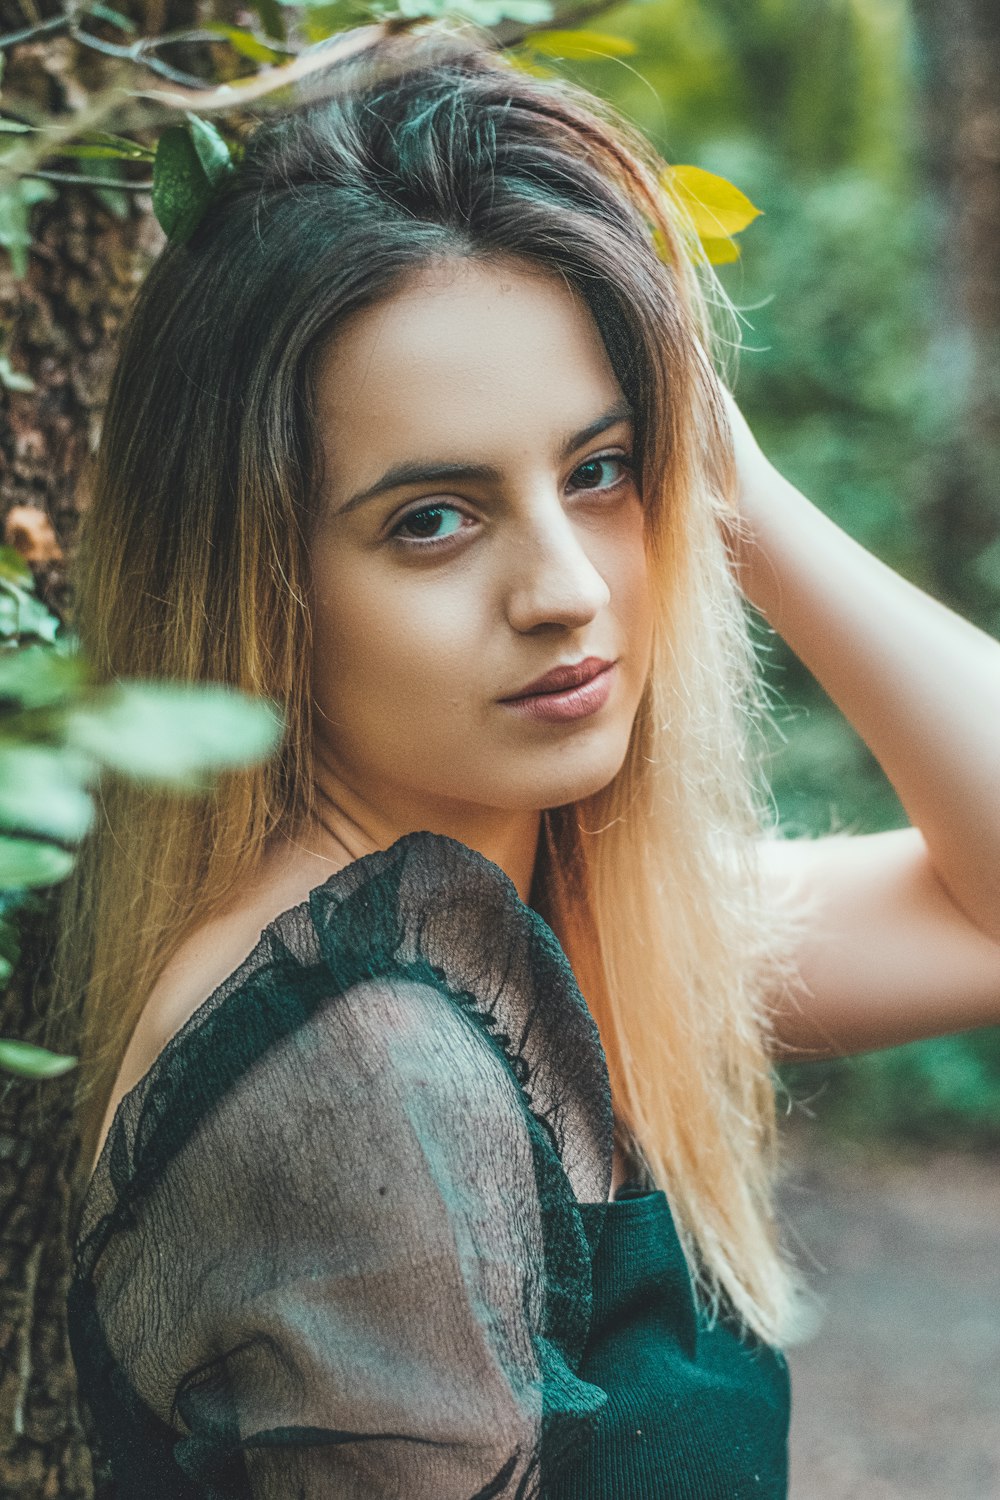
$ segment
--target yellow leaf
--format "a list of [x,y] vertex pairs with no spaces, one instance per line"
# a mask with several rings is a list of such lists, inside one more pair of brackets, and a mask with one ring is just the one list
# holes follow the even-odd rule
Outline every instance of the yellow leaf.
[[630,39],[587,30],[559,30],[551,29],[535,33],[528,38],[527,44],[533,49],[544,54],[571,60],[583,60],[598,55],[622,57],[634,54],[638,45]]
[[506,50],[505,57],[510,64],[519,70],[533,76],[549,79],[555,76],[552,69],[543,66],[531,60],[526,53],[513,48]]
[[664,177],[664,186],[673,191],[687,210],[701,239],[724,239],[744,229],[761,213],[741,191],[725,179],[696,166],[685,165],[670,167]]
[[[705,259],[712,265],[734,262],[740,259],[740,247],[733,239],[721,237],[705,237],[698,240]],[[652,240],[658,256],[666,264],[672,264],[672,257],[666,239],[658,227],[652,227]]]
[[715,265],[734,262],[740,259],[740,246],[731,238],[702,236],[700,241],[706,257],[710,264]]

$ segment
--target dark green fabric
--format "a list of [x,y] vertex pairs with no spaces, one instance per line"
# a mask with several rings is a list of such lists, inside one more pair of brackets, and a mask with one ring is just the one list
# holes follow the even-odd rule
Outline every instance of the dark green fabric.
[[[788,1370],[784,1355],[745,1334],[742,1342],[731,1321],[719,1320],[711,1329],[696,1307],[689,1275],[665,1193],[656,1191],[619,1198],[607,1207],[595,1262],[592,1324],[578,1374],[608,1391],[609,1397],[593,1436],[544,1488],[546,1500],[744,1500],[783,1500],[787,1493],[787,1437],[790,1409]],[[581,1205],[585,1217],[593,1211],[591,1205]]]
[[120,1105],[78,1217],[68,1315],[80,1390],[122,1500],[631,1500],[783,1496],[788,1376],[777,1352],[742,1345],[730,1330],[700,1328],[680,1247],[663,1194],[609,1204],[613,1126],[607,1066],[597,1031],[557,938],[499,868],[455,840],[420,831],[348,866],[268,925],[250,956],[202,1003]]

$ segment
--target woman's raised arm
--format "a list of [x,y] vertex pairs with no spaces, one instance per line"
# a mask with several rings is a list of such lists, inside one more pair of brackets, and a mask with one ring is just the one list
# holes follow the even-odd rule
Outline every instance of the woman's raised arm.
[[881,834],[767,842],[762,853],[779,899],[805,902],[809,911],[798,956],[802,982],[779,1032],[783,1045],[815,1054],[848,1053],[1000,1021],[1000,643],[894,572],[836,525],[778,473],[763,455],[733,399],[726,395],[740,478],[740,533],[729,538],[743,593],[814,675],[875,755],[910,818],[911,828]]

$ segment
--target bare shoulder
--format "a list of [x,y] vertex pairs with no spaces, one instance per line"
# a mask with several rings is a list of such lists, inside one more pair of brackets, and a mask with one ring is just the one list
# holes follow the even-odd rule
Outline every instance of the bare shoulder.
[[245,891],[238,905],[224,914],[203,923],[188,935],[163,969],[143,1007],[120,1066],[101,1127],[93,1170],[121,1100],[149,1071],[166,1045],[221,983],[233,973],[255,948],[264,928],[279,915],[307,899],[309,892],[335,869],[328,861],[321,869],[313,861],[271,862]]

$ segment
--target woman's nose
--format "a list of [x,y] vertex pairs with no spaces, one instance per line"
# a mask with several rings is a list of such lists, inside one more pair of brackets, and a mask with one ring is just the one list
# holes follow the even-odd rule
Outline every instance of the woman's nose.
[[587,624],[610,601],[611,595],[607,582],[590,557],[570,519],[557,501],[539,510],[531,524],[523,523],[518,527],[509,557],[511,574],[508,599],[508,616],[513,629],[526,632],[549,623],[570,627]]

